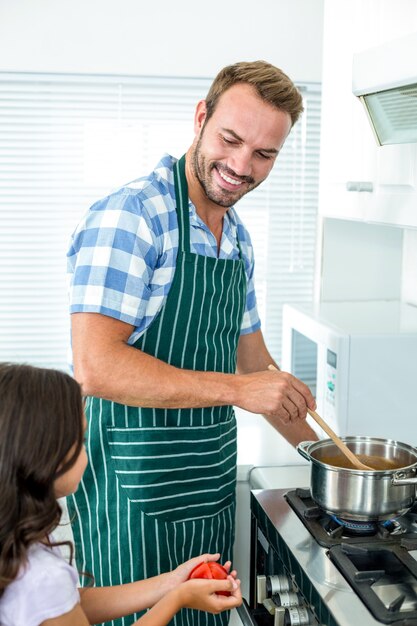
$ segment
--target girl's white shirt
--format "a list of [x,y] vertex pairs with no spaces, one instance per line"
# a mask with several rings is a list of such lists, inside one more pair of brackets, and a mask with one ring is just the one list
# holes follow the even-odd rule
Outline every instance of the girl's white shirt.
[[17,577],[6,589],[4,593],[0,598],[0,625],[5,626],[37,626],[45,620],[55,618],[72,610],[80,600],[79,592],[77,587],[78,581],[77,571],[64,560],[59,547],[50,548],[39,542],[30,547],[28,555],[28,563],[22,568]]

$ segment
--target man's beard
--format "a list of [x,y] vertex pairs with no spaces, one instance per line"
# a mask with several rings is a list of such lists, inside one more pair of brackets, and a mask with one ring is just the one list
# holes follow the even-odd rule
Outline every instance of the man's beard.
[[[201,150],[201,146],[203,131],[202,131],[192,155],[192,165],[194,174],[203,189],[205,194],[210,201],[222,207],[229,208],[250,191],[257,187],[262,181],[256,182],[252,177],[246,176],[239,176],[232,169],[225,167],[221,162],[214,162],[208,165],[204,156]],[[212,179],[211,172],[214,168],[228,176],[247,183],[243,189],[234,191],[220,188]]]

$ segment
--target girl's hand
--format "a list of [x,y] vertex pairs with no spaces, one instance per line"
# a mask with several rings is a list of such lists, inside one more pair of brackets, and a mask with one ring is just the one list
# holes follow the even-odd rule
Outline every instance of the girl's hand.
[[[212,613],[219,613],[225,610],[230,610],[242,604],[242,598],[239,580],[230,575],[224,580],[193,579],[188,580],[180,585],[177,589],[180,597],[180,604],[184,608],[196,609]],[[230,596],[219,595],[219,591],[226,591],[230,592]]]
[[[212,561],[217,561],[220,557],[220,553],[213,554],[207,553],[196,557],[195,557],[178,566],[175,570],[162,574],[158,576],[157,594],[153,599],[153,604],[162,598],[166,594],[173,590],[183,583],[187,581],[192,570],[198,565],[202,563],[206,563]],[[229,574],[232,579],[236,579],[236,570],[230,571],[232,562],[228,561],[223,566]]]
[[[180,583],[168,592],[163,594],[158,602],[137,621],[133,626],[162,626],[170,623],[175,614],[182,608],[194,609],[215,614],[235,608],[243,602],[240,589],[240,581],[229,574],[227,578],[222,580],[208,579],[193,579]],[[181,571],[184,567],[186,572],[190,571],[190,564],[197,565],[201,562],[201,557],[190,561],[176,569]],[[219,595],[220,592],[230,592],[229,596]]]
[[[220,553],[212,554],[207,553],[200,556],[192,558],[179,566],[167,575],[173,587],[182,582],[187,581],[192,570],[198,565],[202,563],[206,563],[212,561],[218,561],[220,557]],[[234,578],[236,578],[236,570],[230,571],[231,566],[231,562],[227,561],[223,566],[230,575]]]

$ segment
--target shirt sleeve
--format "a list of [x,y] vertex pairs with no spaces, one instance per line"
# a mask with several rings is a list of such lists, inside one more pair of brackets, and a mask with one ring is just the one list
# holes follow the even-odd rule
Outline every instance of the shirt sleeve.
[[138,327],[144,315],[151,293],[150,280],[158,259],[159,240],[153,231],[151,220],[141,206],[139,200],[125,189],[96,203],[90,210],[73,235],[68,255],[70,312],[92,312],[104,314]]
[[8,587],[2,598],[0,615],[2,626],[17,626],[23,624],[27,626],[37,626],[45,620],[58,617],[72,610],[81,601],[77,587],[77,572],[61,558],[53,554],[45,554],[41,557],[31,561],[20,576]]
[[255,264],[253,247],[251,241],[249,233],[240,221],[238,223],[238,235],[244,261],[247,280],[246,305],[242,321],[240,333],[243,335],[253,333],[261,327],[261,323],[258,312],[257,305],[254,278],[254,270]]

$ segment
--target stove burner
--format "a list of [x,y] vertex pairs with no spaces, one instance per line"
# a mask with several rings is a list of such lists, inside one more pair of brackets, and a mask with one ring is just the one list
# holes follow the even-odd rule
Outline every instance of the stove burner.
[[330,518],[337,524],[345,529],[347,536],[354,536],[375,535],[378,530],[378,524],[373,522],[368,522],[366,523],[343,519],[339,518],[335,515],[330,515]]
[[416,530],[417,506],[402,517],[382,522],[361,522],[340,518],[335,515],[326,514],[312,499],[310,490],[298,488],[287,492],[284,496],[288,503],[318,543],[326,548],[343,543],[360,543],[371,540],[378,542],[393,541],[399,543],[407,549],[417,549],[417,535]]

